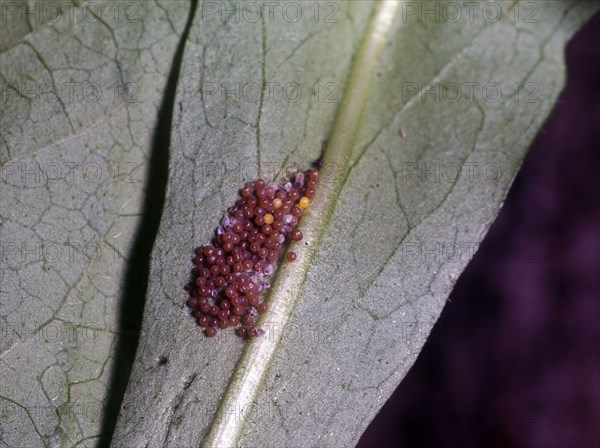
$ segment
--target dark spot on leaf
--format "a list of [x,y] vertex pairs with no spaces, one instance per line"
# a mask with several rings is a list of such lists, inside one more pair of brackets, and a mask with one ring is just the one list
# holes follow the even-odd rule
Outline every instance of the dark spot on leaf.
[[183,385],[184,389],[190,388],[189,387],[195,379],[196,378],[196,374],[192,374],[194,375],[189,375],[184,378],[183,381]]

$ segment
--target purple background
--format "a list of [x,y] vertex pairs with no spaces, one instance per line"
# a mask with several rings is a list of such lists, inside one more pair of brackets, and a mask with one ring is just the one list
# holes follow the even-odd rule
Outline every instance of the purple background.
[[568,81],[553,113],[534,143],[499,215],[474,258],[460,278],[416,363],[360,440],[358,447],[541,447],[591,448],[600,446],[600,361],[598,349],[600,338],[600,104],[600,16],[595,16],[569,43],[566,54]]

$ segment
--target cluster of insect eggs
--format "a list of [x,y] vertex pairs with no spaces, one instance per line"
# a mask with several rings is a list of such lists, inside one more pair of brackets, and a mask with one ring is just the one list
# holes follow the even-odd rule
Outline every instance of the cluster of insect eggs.
[[[300,172],[282,184],[267,183],[261,178],[248,183],[240,190],[240,197],[233,206],[229,208],[218,226],[214,245],[201,246],[195,249],[193,276],[193,281],[186,286],[189,296],[187,302],[199,326],[203,327],[205,335],[209,337],[216,336],[217,330],[237,326],[236,333],[242,337],[255,337],[265,332],[256,326],[257,318],[268,310],[268,306],[262,299],[264,292],[270,285],[270,279],[282,254],[287,240],[299,241],[304,237],[298,227],[300,218],[311,203],[319,177],[318,170],[310,169],[304,173]],[[297,255],[289,250],[284,257],[290,262],[296,260]]]

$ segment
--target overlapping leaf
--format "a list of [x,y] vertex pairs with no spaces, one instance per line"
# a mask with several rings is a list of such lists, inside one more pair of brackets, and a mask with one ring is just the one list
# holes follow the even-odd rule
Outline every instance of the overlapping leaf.
[[113,369],[123,371],[114,361],[119,301],[123,296],[124,272],[140,216],[147,159],[157,120],[157,111],[173,55],[190,6],[182,1],[168,4],[140,2],[85,2],[75,6],[68,2],[2,2],[2,38],[0,42],[0,93],[2,97],[0,117],[0,299],[1,352],[0,357],[0,439],[3,446],[95,446],[99,436]]

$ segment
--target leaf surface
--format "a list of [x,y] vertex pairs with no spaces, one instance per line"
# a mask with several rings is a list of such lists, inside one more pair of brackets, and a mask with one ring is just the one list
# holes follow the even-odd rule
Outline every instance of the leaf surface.
[[159,2],[128,2],[129,14],[125,15],[124,2],[81,2],[76,6],[67,2],[2,2],[2,36],[0,43],[0,248],[0,379],[1,446],[94,446],[98,441],[111,384],[111,371],[126,371],[115,363],[119,302],[124,296],[124,275],[140,217],[147,160],[157,120],[157,113],[170,65],[189,6],[181,1],[170,5],[168,12]]
[[[322,143],[332,135],[337,108],[306,95],[297,102],[269,100],[267,86],[294,82],[306,89],[318,83],[332,81],[342,93],[360,58],[353,58],[368,27],[373,3],[342,4],[337,24],[312,23],[307,14],[295,26],[284,20],[253,22],[231,19],[224,24],[200,13],[186,52],[177,98],[183,103],[173,130],[167,206],[156,246],[142,341],[114,443],[118,445],[197,445],[204,439],[214,445],[231,440],[214,434],[227,419],[240,445],[352,445],[414,361],[457,278],[493,220],[527,148],[549,111],[564,82],[563,47],[569,36],[594,10],[589,6],[564,2],[536,3],[536,24],[506,18],[457,23],[418,20],[407,14],[398,14],[373,84],[361,86],[369,96],[355,143],[347,148],[352,169],[325,166],[321,197],[340,184],[342,191],[323,216],[309,215],[307,246],[298,250],[300,262],[279,272],[278,282],[286,285],[286,275],[296,287],[287,292],[296,306],[291,313],[265,317],[266,336],[245,348],[231,332],[221,332],[216,340],[206,340],[187,313],[181,288],[188,277],[192,248],[210,239],[220,215],[233,200],[242,183],[255,177],[257,167],[279,169],[292,161],[304,166],[319,156]],[[451,84],[464,89],[464,82],[483,87],[472,96],[449,99]],[[251,85],[263,86],[257,102],[243,93]],[[274,357],[249,357],[269,345],[275,345]],[[491,88],[500,87],[502,96],[494,99]],[[510,95],[505,90],[518,83]],[[452,177],[457,166],[462,175]],[[282,339],[276,336],[285,324]]]
[[[396,10],[379,62],[359,56],[377,28],[374,2],[336,3],[335,22],[318,21],[307,3],[295,22],[280,9],[253,20],[241,10],[239,15],[210,10],[201,3],[187,44],[177,95],[165,209],[153,255],[150,283],[139,349],[113,441],[114,446],[211,446],[352,446],[415,361],[453,286],[496,215],[528,147],[546,118],[564,83],[563,48],[568,39],[595,11],[595,5],[583,2],[528,2],[532,11],[513,1],[502,3],[502,17],[462,12],[462,18],[453,22],[413,13],[409,6],[423,10],[424,2],[403,2]],[[320,156],[323,145],[327,150],[315,206],[300,224],[308,237],[295,247],[299,261],[279,271],[270,299],[279,312],[267,314],[262,324],[268,334],[246,345],[231,332],[220,332],[216,339],[205,339],[186,308],[183,285],[188,281],[193,248],[210,240],[218,221],[243,183],[258,176],[271,177],[292,163],[304,168]],[[376,72],[354,86],[365,65],[375,63]],[[344,115],[356,105],[359,123]],[[338,150],[339,140],[349,144]]]

